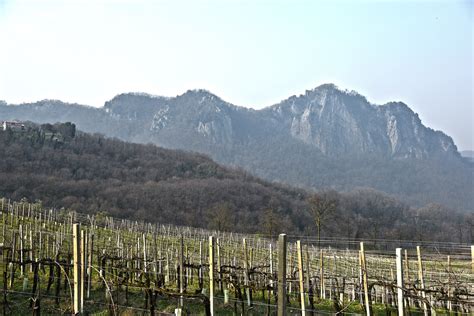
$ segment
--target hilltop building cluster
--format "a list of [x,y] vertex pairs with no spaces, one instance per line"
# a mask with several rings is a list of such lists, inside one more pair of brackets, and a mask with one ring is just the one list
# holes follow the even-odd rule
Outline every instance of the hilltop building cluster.
[[22,122],[16,121],[3,121],[2,124],[2,130],[5,131],[8,129],[10,129],[14,131],[23,131],[26,129],[24,124]]

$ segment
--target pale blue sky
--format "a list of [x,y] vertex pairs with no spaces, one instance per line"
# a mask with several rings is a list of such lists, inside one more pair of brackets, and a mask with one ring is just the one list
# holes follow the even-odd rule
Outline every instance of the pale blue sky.
[[48,98],[99,106],[120,92],[140,91],[160,95],[174,96],[192,88],[205,88],[234,104],[257,108],[271,105],[293,94],[299,94],[322,83],[332,82],[345,89],[356,90],[376,104],[393,100],[403,101],[419,114],[425,125],[444,131],[453,138],[460,149],[474,149],[473,40],[473,1],[468,1],[233,1],[220,0],[210,1],[139,1],[84,0],[57,1],[35,0],[26,1],[0,0],[0,100],[16,103]]

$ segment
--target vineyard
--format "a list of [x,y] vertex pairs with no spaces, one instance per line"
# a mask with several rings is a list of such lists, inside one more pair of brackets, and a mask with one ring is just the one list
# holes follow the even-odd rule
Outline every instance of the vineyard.
[[463,314],[470,315],[474,314],[474,247],[469,245],[421,241],[320,239],[309,236],[271,236],[247,235],[117,219],[101,215],[89,215],[61,210],[43,209],[40,204],[24,202],[12,202],[2,199],[0,203],[1,219],[1,281],[0,313],[4,315],[69,315],[73,314],[94,315],[308,315],[325,314],[408,315]]

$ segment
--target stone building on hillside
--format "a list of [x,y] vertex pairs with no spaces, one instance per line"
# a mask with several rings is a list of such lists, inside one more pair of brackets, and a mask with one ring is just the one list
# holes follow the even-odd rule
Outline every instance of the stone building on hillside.
[[2,124],[2,130],[5,131],[8,129],[10,129],[14,131],[23,131],[25,130],[25,126],[22,122],[14,121],[3,121]]

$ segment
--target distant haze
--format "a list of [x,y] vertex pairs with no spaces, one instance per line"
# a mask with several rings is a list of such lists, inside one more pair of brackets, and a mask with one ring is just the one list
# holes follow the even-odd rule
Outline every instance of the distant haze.
[[206,88],[234,104],[257,108],[271,105],[292,94],[299,94],[322,83],[332,82],[344,88],[357,90],[373,102],[403,101],[419,114],[425,125],[442,130],[453,137],[460,150],[474,148],[473,41],[473,1],[210,1],[113,1],[101,0],[79,1],[20,1],[0,0],[0,99],[12,103],[51,99],[101,106],[116,94],[131,91],[141,91],[159,95],[173,96],[194,88]]

